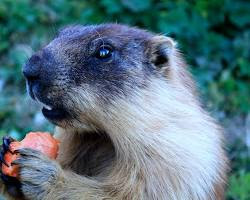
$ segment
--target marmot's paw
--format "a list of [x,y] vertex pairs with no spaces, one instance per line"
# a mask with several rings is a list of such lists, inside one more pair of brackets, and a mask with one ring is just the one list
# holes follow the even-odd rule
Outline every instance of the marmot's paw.
[[[14,177],[8,176],[2,173],[2,170],[0,170],[0,176],[2,180],[2,181],[6,187],[8,193],[12,196],[18,198],[16,197],[21,197],[23,196],[21,190],[21,184],[19,180]],[[9,148],[10,143],[14,141],[11,137],[5,136],[3,138],[2,144],[0,148],[0,169],[2,169],[2,165],[9,165],[5,162],[4,157],[5,154],[8,150],[10,153]]]
[[52,160],[45,155],[38,151],[33,149],[23,148],[16,151],[19,153],[19,158],[14,161],[13,160],[13,164],[17,164],[19,167],[20,173],[19,171],[21,185],[21,189],[24,195],[28,199],[35,199],[39,200],[44,198],[45,195],[49,192],[52,187],[56,183],[57,179],[60,174],[61,170],[60,166],[53,160]]

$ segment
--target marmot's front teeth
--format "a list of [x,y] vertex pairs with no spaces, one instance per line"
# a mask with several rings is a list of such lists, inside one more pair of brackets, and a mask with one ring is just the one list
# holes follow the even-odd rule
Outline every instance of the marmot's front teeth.
[[43,104],[43,107],[48,110],[52,110],[52,107],[51,107],[47,105]]
[[38,103],[42,105],[41,106],[48,110],[50,110],[54,109],[50,106],[45,104],[38,100]]
[[54,109],[50,106],[45,104],[39,100],[37,100],[39,99],[35,97],[35,100],[43,107],[47,110],[51,110]]

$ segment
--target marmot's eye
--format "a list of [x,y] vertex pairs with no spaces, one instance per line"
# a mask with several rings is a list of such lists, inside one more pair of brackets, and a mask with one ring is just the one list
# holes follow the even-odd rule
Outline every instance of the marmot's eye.
[[100,47],[101,48],[97,51],[96,56],[97,58],[102,59],[110,57],[112,55],[112,51],[110,47],[108,46],[104,46]]

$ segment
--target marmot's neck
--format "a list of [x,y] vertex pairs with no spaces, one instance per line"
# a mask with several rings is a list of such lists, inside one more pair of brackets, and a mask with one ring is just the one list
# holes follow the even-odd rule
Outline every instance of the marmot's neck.
[[[159,143],[165,139],[169,131],[174,131],[180,128],[184,131],[189,131],[189,129],[199,123],[202,113],[200,108],[193,96],[189,91],[184,88],[180,88],[174,87],[166,82],[167,81],[158,79],[151,82],[151,84],[145,89],[135,92],[136,96],[131,97],[129,101],[121,99],[116,101],[116,104],[109,110],[108,115],[103,116],[101,120],[103,128],[117,147],[121,150],[125,147],[131,146],[136,148],[139,146],[152,146],[157,139]],[[156,144],[157,148],[159,148],[159,144]],[[127,152],[128,148],[123,150]]]

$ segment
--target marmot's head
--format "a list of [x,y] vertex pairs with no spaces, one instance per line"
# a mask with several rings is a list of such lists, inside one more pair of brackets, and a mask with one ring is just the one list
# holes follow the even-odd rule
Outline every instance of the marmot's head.
[[104,113],[109,111],[104,109],[112,106],[119,99],[126,99],[130,102],[130,96],[135,95],[138,90],[146,89],[152,78],[166,78],[166,72],[168,69],[170,56],[174,50],[174,43],[170,38],[163,36],[158,36],[140,29],[127,27],[127,26],[115,24],[106,24],[94,26],[74,26],[63,29],[52,42],[32,56],[27,62],[23,69],[24,76],[26,77],[28,90],[31,97],[44,105],[42,112],[45,117],[54,123],[60,126],[77,126],[80,124],[86,126],[91,125],[91,115],[95,114],[97,105]]

